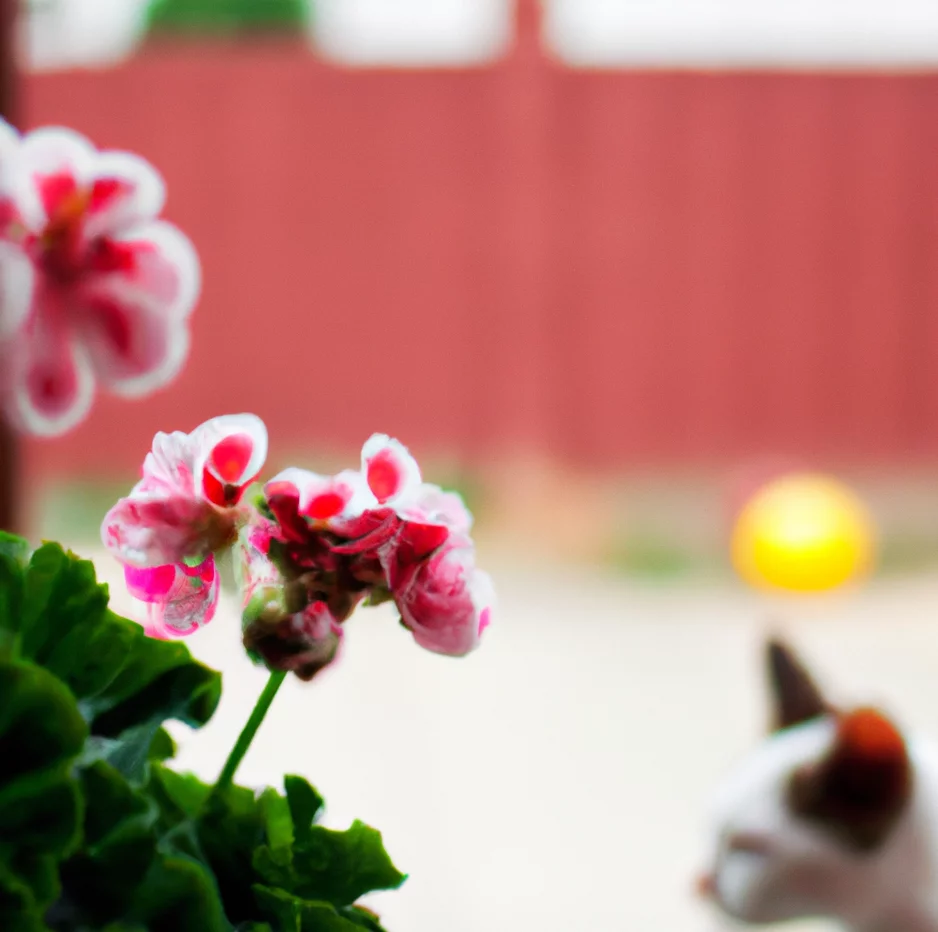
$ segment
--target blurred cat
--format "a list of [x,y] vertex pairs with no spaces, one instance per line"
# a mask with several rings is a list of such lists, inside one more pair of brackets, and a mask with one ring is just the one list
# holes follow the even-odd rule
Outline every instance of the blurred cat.
[[716,797],[711,871],[700,880],[700,889],[725,914],[745,924],[757,925],[799,918],[832,918],[852,932],[938,932],[938,753],[930,747],[906,738],[885,713],[873,708],[836,709],[830,705],[789,647],[772,640],[767,651],[774,706],[773,734],[730,772]]

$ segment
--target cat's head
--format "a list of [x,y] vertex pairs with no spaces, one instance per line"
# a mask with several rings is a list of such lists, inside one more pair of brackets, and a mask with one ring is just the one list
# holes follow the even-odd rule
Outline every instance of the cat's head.
[[912,768],[903,736],[885,714],[873,708],[842,710],[830,707],[806,670],[789,648],[776,640],[768,644],[768,665],[774,703],[773,734],[730,773],[717,794],[711,868],[700,884],[726,914],[754,925],[804,917],[848,918],[864,910],[863,896],[880,881],[876,866],[895,839],[911,798]]

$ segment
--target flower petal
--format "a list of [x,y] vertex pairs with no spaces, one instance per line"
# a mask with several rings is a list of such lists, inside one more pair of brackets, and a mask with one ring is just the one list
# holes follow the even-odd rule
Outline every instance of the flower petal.
[[154,567],[142,568],[131,566],[124,566],[125,582],[128,590],[133,597],[141,601],[148,602],[160,601],[165,599],[175,584],[177,571],[175,565],[163,565]]
[[150,599],[147,603],[147,619],[144,629],[148,635],[160,639],[171,639],[190,635],[211,621],[216,613],[219,599],[220,582],[214,559],[211,555],[199,568],[199,572],[194,575],[181,566],[172,567],[175,572],[175,581],[162,599]]
[[301,490],[310,475],[307,471],[292,467],[283,471],[267,482],[264,487],[265,499],[283,535],[289,540],[296,542],[304,542],[307,532],[307,524],[299,514]]
[[331,549],[334,554],[374,556],[398,534],[401,523],[393,509],[384,507],[366,510],[363,514],[346,521],[334,522],[329,529],[339,537],[345,538],[346,542],[341,544],[334,544]]
[[100,381],[112,391],[125,397],[140,397],[168,384],[180,371],[188,355],[190,338],[186,321],[169,317],[145,302],[135,303],[131,296],[124,300],[102,294],[86,296],[74,310],[76,328]]
[[139,303],[147,303],[171,318],[188,317],[195,305],[201,288],[201,270],[197,252],[189,239],[175,226],[165,221],[155,220],[123,231],[107,240],[118,257],[130,253],[134,256],[133,267],[128,269],[125,264],[111,262],[111,269],[104,263],[98,270],[103,274],[117,275],[117,280],[113,286],[114,292],[125,295],[137,295]]
[[398,441],[383,434],[374,434],[365,444],[362,451],[362,472],[371,491],[379,503],[388,504],[401,501],[418,489],[421,482],[419,466],[406,448]]
[[35,276],[34,267],[28,255],[17,245],[11,242],[0,240],[0,341],[13,336],[19,329],[27,318],[34,298],[35,286]]
[[462,498],[458,493],[443,490],[439,486],[423,482],[411,498],[399,510],[400,516],[407,521],[411,521],[422,524],[431,524],[446,527],[460,534],[468,534],[472,527],[473,519]]
[[150,491],[162,491],[195,498],[197,494],[195,480],[194,445],[189,434],[178,431],[171,433],[158,432],[154,437],[151,452],[146,455],[142,470],[143,476],[142,487]]
[[102,524],[101,535],[105,547],[123,564],[137,567],[149,568],[182,562],[187,559],[206,556],[225,542],[233,530],[230,520],[202,500],[180,496],[168,496],[146,492],[138,486],[131,495],[118,501],[108,512]]
[[[451,549],[454,545],[457,539],[452,537],[449,529],[442,524],[429,524],[410,522],[402,522],[394,538],[383,545],[377,553],[386,576],[387,584],[391,590],[400,591],[407,587],[426,559],[435,551],[448,542]],[[472,547],[471,541],[465,539],[465,547]]]
[[408,628],[419,645],[431,651],[452,656],[463,656],[477,647],[482,633],[490,622],[494,592],[490,577],[475,568],[474,553],[470,543],[457,541],[435,553],[422,563],[416,573],[408,574],[407,585],[395,590],[394,595],[404,626]]
[[230,507],[237,504],[246,487],[254,481],[263,467],[268,451],[268,434],[264,422],[254,414],[243,413],[216,417],[199,426],[192,434],[194,449],[196,475],[200,484],[199,493],[218,507]]
[[7,401],[9,416],[26,432],[41,436],[55,436],[66,432],[79,424],[88,415],[94,396],[94,378],[89,360],[81,347],[71,345],[63,328],[50,325],[44,316],[35,320],[31,329],[18,340],[11,360],[12,378]]
[[94,177],[91,185],[89,202],[84,221],[84,236],[90,238],[115,233],[130,226],[155,219],[165,203],[165,185],[161,176],[151,164],[141,157],[132,153],[119,151],[104,151],[97,154],[94,165]]
[[361,515],[368,509],[374,507],[377,503],[361,473],[355,470],[344,470],[335,476],[325,477],[325,481],[318,486],[314,485],[305,490],[300,510],[303,515],[311,520],[332,523],[338,521],[346,521]]
[[64,203],[92,180],[96,155],[93,145],[83,136],[67,128],[45,127],[24,134],[17,151],[18,170],[29,177],[31,184],[17,186],[19,206],[29,227],[38,231],[50,217],[62,210]]

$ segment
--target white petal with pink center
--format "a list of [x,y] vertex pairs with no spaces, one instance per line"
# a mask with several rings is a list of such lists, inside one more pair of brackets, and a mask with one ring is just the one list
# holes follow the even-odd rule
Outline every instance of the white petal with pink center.
[[291,467],[278,474],[265,484],[265,493],[268,497],[279,496],[296,497],[297,511],[300,516],[315,522],[329,522],[335,520],[345,520],[359,516],[366,510],[377,506],[377,501],[372,494],[360,472],[353,470],[345,470],[334,476],[323,475],[295,467]]
[[3,364],[10,369],[5,376],[6,407],[9,417],[23,431],[40,436],[55,436],[72,429],[86,417],[93,403],[95,386],[92,366],[83,348],[72,344],[64,327],[52,319],[39,318],[34,320],[4,353]]
[[38,233],[49,219],[59,213],[64,204],[89,187],[93,180],[96,151],[93,145],[81,134],[62,127],[44,127],[25,134],[17,148],[15,172],[17,176],[16,201],[27,227]]
[[102,540],[109,551],[124,564],[139,567],[152,567],[205,557],[231,542],[237,518],[236,506],[245,487],[261,469],[267,453],[267,432],[262,420],[251,413],[212,418],[191,432],[157,433],[143,466],[141,479],[128,496],[117,502],[106,515],[101,530]]
[[195,453],[194,468],[200,494],[219,507],[230,507],[237,504],[245,488],[256,479],[266,460],[268,449],[268,435],[264,422],[256,415],[244,413],[216,417],[199,426],[192,434]]
[[87,347],[99,379],[112,391],[126,397],[139,397],[165,385],[175,378],[188,356],[190,338],[187,319],[199,294],[200,278],[198,258],[189,240],[175,227],[156,221],[111,238],[105,261],[99,260],[74,287],[71,302],[76,334]]
[[163,220],[154,220],[116,233],[110,239],[117,247],[130,250],[135,254],[136,264],[132,275],[113,272],[119,283],[120,293],[115,296],[134,304],[147,305],[152,310],[160,310],[169,318],[187,318],[195,306],[201,287],[201,271],[199,259],[191,240],[175,226]]
[[155,219],[164,206],[166,193],[163,178],[150,163],[136,154],[119,151],[102,151],[97,153],[94,160],[90,202],[84,224],[84,236],[89,239],[100,235],[117,233],[129,227]]
[[421,482],[421,473],[416,461],[404,445],[398,441],[383,434],[374,434],[365,443],[362,450],[362,472],[372,493],[380,504],[393,506],[405,501],[419,489]]

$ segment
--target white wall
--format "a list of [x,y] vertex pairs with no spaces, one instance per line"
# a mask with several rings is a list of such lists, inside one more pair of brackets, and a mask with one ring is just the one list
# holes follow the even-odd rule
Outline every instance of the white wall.
[[548,0],[547,41],[570,64],[600,66],[648,66],[863,67],[917,67],[938,65],[938,0]]
[[326,57],[363,65],[452,65],[484,62],[500,55],[511,38],[513,5],[511,0],[314,0],[313,29],[316,43]]
[[[938,65],[938,0],[545,0],[545,41],[558,56],[573,66],[602,67],[642,66],[815,67],[930,67]],[[513,24],[513,0],[314,0],[313,40],[324,57],[354,65],[400,65],[419,66],[481,64],[502,54],[510,41]],[[132,53],[140,37],[147,0],[32,0],[33,9],[22,21],[24,62],[35,69],[109,65]]]
[[80,66],[108,66],[118,62],[134,51],[142,31],[147,0],[30,0],[28,12],[22,17],[20,35],[23,62],[29,69],[42,70]]

